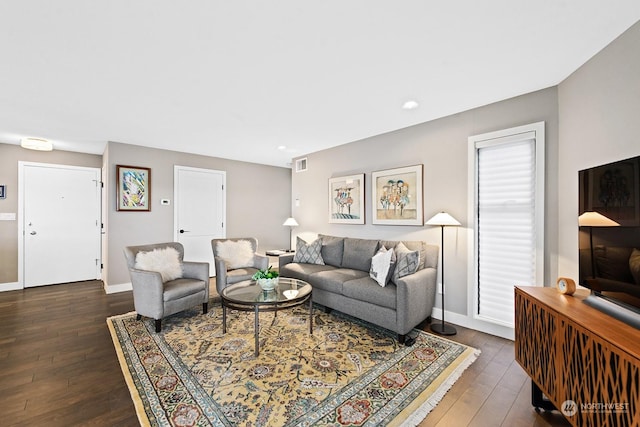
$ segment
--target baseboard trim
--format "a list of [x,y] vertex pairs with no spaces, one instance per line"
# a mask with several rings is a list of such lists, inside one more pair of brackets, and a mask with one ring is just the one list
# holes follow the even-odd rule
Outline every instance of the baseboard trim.
[[20,284],[19,282],[11,282],[9,283],[0,283],[0,292],[10,291],[17,290],[22,290],[23,288]]
[[125,283],[113,285],[107,285],[105,281],[104,284],[104,289],[106,294],[110,294],[115,293],[130,291],[132,290],[132,285],[129,281],[129,283]]
[[[514,328],[511,328],[488,322],[472,318],[466,315],[445,311],[445,323],[451,323],[492,335],[498,336],[506,339],[513,340],[515,339],[515,335]],[[432,310],[432,319],[442,319],[442,309],[435,307]]]

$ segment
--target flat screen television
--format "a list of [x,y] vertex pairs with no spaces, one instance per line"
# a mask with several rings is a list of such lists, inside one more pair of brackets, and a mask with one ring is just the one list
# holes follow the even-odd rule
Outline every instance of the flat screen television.
[[[639,156],[579,171],[579,212],[581,216],[579,236],[579,284],[591,290],[591,294],[584,302],[640,329],[640,156]],[[597,218],[614,221],[606,226],[596,220],[584,220],[583,213],[597,212]]]

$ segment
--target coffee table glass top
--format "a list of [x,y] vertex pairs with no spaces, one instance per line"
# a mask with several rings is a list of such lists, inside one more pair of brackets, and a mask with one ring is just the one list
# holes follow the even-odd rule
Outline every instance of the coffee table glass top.
[[279,277],[278,284],[273,290],[265,291],[253,280],[240,282],[226,287],[222,292],[222,297],[228,301],[243,304],[279,304],[296,302],[306,298],[311,293],[312,289],[311,285],[304,281],[297,279]]

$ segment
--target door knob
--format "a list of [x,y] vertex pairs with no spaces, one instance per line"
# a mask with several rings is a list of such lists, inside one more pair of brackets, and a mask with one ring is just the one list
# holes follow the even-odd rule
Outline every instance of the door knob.
[[182,234],[190,231],[182,229],[181,229],[178,231]]
[[32,235],[36,235],[37,234],[36,231],[31,231],[30,234]]

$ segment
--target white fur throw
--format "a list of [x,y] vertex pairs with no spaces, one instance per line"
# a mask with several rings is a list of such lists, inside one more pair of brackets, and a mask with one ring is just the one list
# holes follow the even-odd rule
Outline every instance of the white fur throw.
[[234,269],[254,266],[253,265],[254,253],[250,242],[246,240],[232,241],[231,240],[223,242],[217,242],[216,247],[217,255],[225,261],[227,268]]
[[181,278],[183,274],[183,269],[182,264],[179,259],[179,253],[174,247],[167,247],[160,249],[155,249],[149,252],[139,252],[136,256],[134,267],[137,269],[151,271],[155,271],[160,273],[162,277],[162,281],[165,282]]

